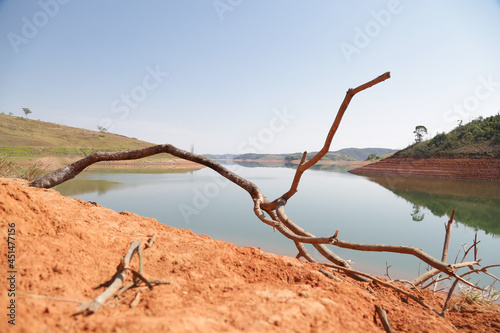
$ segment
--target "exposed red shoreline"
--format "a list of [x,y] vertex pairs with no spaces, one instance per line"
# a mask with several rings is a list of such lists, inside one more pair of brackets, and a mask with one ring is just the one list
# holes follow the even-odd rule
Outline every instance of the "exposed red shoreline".
[[[124,211],[119,213],[90,202],[63,196],[53,190],[27,187],[26,181],[0,178],[0,240],[3,245],[0,266],[5,273],[11,266],[16,272],[0,278],[0,305],[4,310],[0,325],[0,332],[130,332],[139,333],[162,332],[343,332],[362,333],[382,331],[381,322],[374,319],[375,306],[384,307],[393,328],[398,331],[418,333],[492,332],[500,329],[500,308],[496,305],[485,305],[480,302],[466,302],[460,298],[453,298],[449,311],[442,317],[405,296],[377,283],[360,282],[338,272],[331,271],[332,279],[319,270],[326,268],[320,264],[264,252],[255,247],[241,247],[184,229],[174,228],[155,220]],[[78,303],[91,301],[104,291],[100,286],[114,276],[121,259],[133,240],[145,242],[156,233],[153,246],[144,250],[143,277],[171,282],[149,290],[142,288],[129,290],[117,299],[110,300],[95,313],[89,316],[73,315],[79,311]],[[433,309],[441,310],[445,299],[429,290],[412,291],[394,280],[399,287],[420,298]],[[141,289],[139,304],[133,308],[129,305]],[[5,314],[11,314],[16,318],[13,326]],[[138,259],[133,259],[131,268],[138,270]],[[15,254],[15,259],[7,258],[7,250]],[[124,284],[133,281],[130,273]],[[7,307],[15,303],[13,312]]]
[[468,157],[455,157],[440,156],[436,157],[390,157],[374,163],[355,169],[348,171],[354,174],[363,175],[390,175],[433,178],[480,180],[500,181],[500,158],[486,156],[474,158]]

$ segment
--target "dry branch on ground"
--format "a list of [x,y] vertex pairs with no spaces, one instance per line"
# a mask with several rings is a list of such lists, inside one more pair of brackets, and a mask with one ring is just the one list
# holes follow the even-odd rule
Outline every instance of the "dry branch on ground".
[[[121,260],[117,268],[117,271],[110,281],[108,281],[106,290],[94,299],[92,301],[83,303],[78,307],[81,311],[76,314],[90,315],[94,313],[111,298],[115,296],[119,296],[129,289],[138,286],[142,281],[151,291],[153,288],[153,284],[167,284],[169,282],[153,280],[147,280],[143,275],[143,258],[142,254],[143,248],[147,248],[151,247],[154,241],[156,234],[155,234],[145,243],[138,241],[133,241],[130,245],[125,255]],[[133,270],[130,266],[130,262],[135,254],[137,254],[139,261],[139,271]],[[129,272],[132,272],[134,278],[132,282],[122,287],[123,284]],[[137,292],[136,296],[132,302],[131,307],[136,306],[140,299],[140,292]]]

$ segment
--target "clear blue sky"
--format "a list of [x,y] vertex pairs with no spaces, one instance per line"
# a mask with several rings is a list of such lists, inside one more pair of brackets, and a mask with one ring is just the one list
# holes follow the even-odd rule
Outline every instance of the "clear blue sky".
[[291,152],[319,150],[347,89],[362,84],[390,70],[392,78],[354,97],[330,150],[352,147],[374,147],[403,148],[413,141],[415,125],[425,125],[431,134],[451,130],[461,121],[497,114],[500,110],[500,1],[483,0],[473,1],[326,1],[265,0],[77,1],[60,0],[20,1],[0,1],[0,112],[22,116],[22,107],[31,108],[31,118],[95,130],[99,124],[113,132],[155,143],[170,143],[186,150],[193,144],[197,153]]

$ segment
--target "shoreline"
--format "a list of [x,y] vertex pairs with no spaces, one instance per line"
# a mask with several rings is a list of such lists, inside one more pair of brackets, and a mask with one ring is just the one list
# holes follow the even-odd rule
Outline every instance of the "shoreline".
[[500,181],[500,158],[486,156],[480,157],[438,156],[432,157],[397,157],[393,156],[377,162],[355,169],[348,172],[358,175],[381,175],[411,177],[452,179],[475,180]]
[[[373,321],[374,305],[385,307],[389,314],[389,319],[395,329],[410,332],[457,332],[451,325],[459,328],[458,332],[468,332],[467,326],[489,330],[500,327],[500,308],[496,306],[487,311],[474,305],[461,305],[469,311],[464,314],[451,310],[444,319],[429,310],[383,286],[355,281],[341,273],[331,272],[335,279],[328,278],[318,270],[326,268],[319,264],[265,252],[253,247],[241,247],[202,235],[196,235],[190,230],[170,227],[155,220],[124,211],[116,212],[94,203],[63,196],[53,190],[26,187],[26,181],[2,178],[0,182],[0,218],[4,232],[6,221],[14,225],[16,248],[16,296],[17,312],[16,327],[23,331],[127,331],[142,332],[161,331],[190,332],[250,331],[255,332],[330,331],[367,332],[379,331],[381,325]],[[144,274],[146,278],[170,281],[169,285],[158,286],[142,292],[139,304],[133,308],[128,305],[132,298],[125,299],[113,306],[103,306],[98,312],[86,317],[72,315],[78,311],[76,303],[69,303],[58,300],[34,298],[27,294],[89,302],[104,290],[95,288],[112,277],[120,260],[133,240],[146,241],[154,232],[157,236],[152,247],[144,251]],[[425,302],[435,309],[439,309],[443,302],[442,298],[428,290],[422,290]],[[5,304],[9,301],[7,279],[1,279],[0,303]],[[1,320],[0,331],[8,328],[7,320]],[[6,258],[2,255],[0,263],[5,268]],[[7,233],[2,233],[2,239],[6,242]],[[136,268],[137,262],[132,261],[132,268]]]

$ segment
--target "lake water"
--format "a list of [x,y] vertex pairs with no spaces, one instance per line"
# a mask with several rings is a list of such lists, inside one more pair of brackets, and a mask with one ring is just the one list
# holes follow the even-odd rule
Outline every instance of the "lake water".
[[[287,214],[293,221],[317,236],[332,236],[337,229],[342,240],[360,243],[371,243],[416,246],[440,260],[445,235],[444,224],[448,221],[452,208],[456,211],[449,249],[448,262],[453,262],[457,256],[461,261],[464,251],[463,246],[468,247],[472,244],[476,232],[480,241],[478,255],[483,266],[500,263],[500,182],[465,181],[390,177],[366,177],[353,175],[344,171],[308,170],[302,177],[298,192],[289,201],[286,207]],[[99,203],[118,212],[127,211],[153,218],[166,225],[189,229],[198,234],[204,234],[242,246],[260,247],[264,251],[295,257],[297,253],[294,243],[260,221],[254,214],[252,208],[253,203],[248,193],[206,167],[196,171],[171,173],[159,170],[134,170],[106,169],[85,171],[74,179],[56,187],[61,194]],[[331,246],[332,250],[344,258],[352,260],[352,267],[383,277],[388,265],[390,278],[411,280],[427,269],[425,264],[408,255],[354,251]],[[294,169],[282,167],[246,167],[239,165],[228,165],[231,170],[255,183],[270,200],[288,191],[294,175]],[[473,282],[484,286],[492,283],[493,279],[483,274],[473,276]],[[500,269],[494,268],[490,273],[500,276]],[[314,256],[321,261],[321,255]]]

